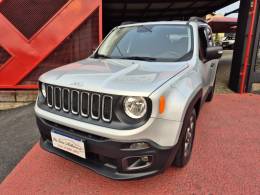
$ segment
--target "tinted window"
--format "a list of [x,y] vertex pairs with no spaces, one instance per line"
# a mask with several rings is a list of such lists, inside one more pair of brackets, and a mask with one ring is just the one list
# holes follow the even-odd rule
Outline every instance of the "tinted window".
[[202,61],[206,61],[206,50],[208,46],[207,35],[206,31],[204,27],[200,28],[199,29],[199,47],[200,45],[199,53],[200,55],[199,56]]
[[190,26],[186,25],[144,25],[142,26],[123,27],[115,30],[110,34],[101,46],[98,52],[99,55],[103,55],[112,58],[142,57],[146,57],[153,58],[157,61],[181,61],[188,60],[192,57],[193,51],[193,39],[192,30]]

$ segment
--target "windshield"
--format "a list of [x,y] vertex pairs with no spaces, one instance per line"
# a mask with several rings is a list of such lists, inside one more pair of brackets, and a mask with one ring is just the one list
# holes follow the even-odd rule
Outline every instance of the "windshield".
[[193,36],[191,26],[187,25],[174,25],[144,25],[125,27],[118,28],[113,31],[106,39],[95,54],[96,58],[100,57],[107,58],[113,58],[154,61],[186,61],[192,58],[193,52]]

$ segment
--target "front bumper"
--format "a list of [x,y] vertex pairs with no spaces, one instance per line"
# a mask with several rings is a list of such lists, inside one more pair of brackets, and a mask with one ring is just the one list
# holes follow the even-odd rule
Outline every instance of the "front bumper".
[[[104,176],[114,179],[121,180],[125,180],[137,178],[141,178],[159,173],[165,170],[172,162],[176,154],[177,149],[177,145],[169,148],[162,147],[151,141],[143,140],[136,140],[129,142],[122,141],[122,142],[98,136],[84,132],[80,131],[51,122],[47,120],[37,117],[37,122],[41,135],[41,147],[50,152],[54,153],[67,159],[75,162],[83,166],[87,167],[96,172]],[[53,129],[57,130],[69,135],[74,136],[81,138],[84,142],[86,149],[86,155],[87,159],[81,158],[69,153],[53,147],[51,137],[51,132]],[[150,165],[143,168],[132,170],[128,170],[126,159],[139,157],[143,156],[149,156]],[[140,150],[134,150],[129,148],[129,145],[136,142],[147,142],[150,146],[149,148]]]
[[177,144],[181,130],[182,126],[182,122],[158,118],[150,118],[145,124],[138,128],[129,130],[122,130],[114,129],[110,127],[106,127],[94,125],[86,122],[69,118],[46,111],[42,109],[36,104],[35,107],[35,112],[37,116],[46,120],[74,129],[91,134],[97,135],[99,136],[108,138],[112,140],[117,140],[121,141],[130,142],[134,140],[142,140],[146,139],[151,141],[163,148],[168,148],[173,146]]

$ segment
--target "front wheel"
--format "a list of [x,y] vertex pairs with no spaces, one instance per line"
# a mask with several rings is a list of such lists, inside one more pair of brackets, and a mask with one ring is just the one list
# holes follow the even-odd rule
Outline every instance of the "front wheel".
[[189,114],[188,112],[186,118],[185,116],[185,121],[183,125],[182,131],[186,132],[185,133],[183,137],[181,139],[181,144],[176,155],[173,165],[177,167],[184,167],[188,162],[191,156],[193,145],[194,138],[195,134],[196,122],[196,112],[194,108]]

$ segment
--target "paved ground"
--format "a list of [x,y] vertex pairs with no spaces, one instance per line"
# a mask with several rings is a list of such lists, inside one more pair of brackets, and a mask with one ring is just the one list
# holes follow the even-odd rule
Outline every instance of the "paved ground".
[[31,148],[37,141],[39,136],[36,126],[35,122],[33,108],[33,104],[28,106],[22,107],[17,109],[5,111],[0,111],[0,170],[0,183],[5,177],[16,165],[20,160]]
[[233,93],[228,87],[229,79],[231,68],[233,53],[233,51],[231,50],[224,50],[224,52],[221,59],[220,58],[218,69],[217,76],[216,89],[216,93]]
[[38,144],[32,149],[5,180],[0,187],[0,194],[15,194],[19,192],[27,194],[74,194],[78,193],[85,194],[245,194],[256,195],[260,194],[260,133],[259,129],[260,125],[260,95],[245,95],[229,94],[227,95],[217,95],[212,103],[206,104],[201,113],[198,123],[193,155],[189,164],[186,168],[182,169],[170,168],[163,174],[142,180],[121,182],[108,179],[98,175],[87,169],[42,150]]

